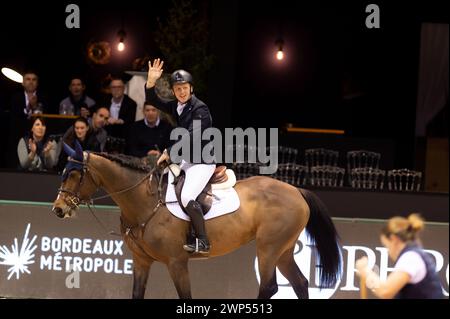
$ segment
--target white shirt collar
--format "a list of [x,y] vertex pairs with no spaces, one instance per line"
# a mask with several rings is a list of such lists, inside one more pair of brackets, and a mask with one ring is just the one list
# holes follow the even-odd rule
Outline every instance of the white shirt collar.
[[122,102],[123,102],[123,98],[118,102],[116,103],[112,97],[111,101],[110,112],[110,117],[116,119],[120,118],[119,117],[120,110]]
[[159,116],[155,124],[154,125],[150,125],[146,118],[144,116],[144,122],[146,126],[151,128],[158,127],[160,123],[160,119]]
[[111,98],[111,104],[120,105],[122,104],[124,96],[122,96],[122,98],[117,102],[115,102],[114,98]]
[[177,111],[178,115],[182,115],[180,114],[182,113],[185,106],[186,106],[187,102],[182,104],[183,103],[178,102]]

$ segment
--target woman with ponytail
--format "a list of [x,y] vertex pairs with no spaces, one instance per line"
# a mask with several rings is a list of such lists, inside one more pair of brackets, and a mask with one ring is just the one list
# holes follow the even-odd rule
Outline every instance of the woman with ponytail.
[[356,267],[358,274],[361,278],[377,297],[385,299],[397,298],[398,299],[439,299],[443,298],[443,294],[439,277],[436,272],[434,259],[421,248],[420,240],[418,234],[424,227],[424,220],[417,214],[411,214],[407,218],[401,217],[394,217],[388,220],[381,232],[380,239],[382,244],[387,248],[389,256],[395,263],[394,269],[388,276],[386,281],[381,281],[378,275],[368,267],[367,257],[363,257],[356,262]]

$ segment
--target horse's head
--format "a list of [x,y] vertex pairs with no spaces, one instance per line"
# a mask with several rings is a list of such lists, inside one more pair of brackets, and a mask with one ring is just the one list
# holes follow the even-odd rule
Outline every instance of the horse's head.
[[55,215],[60,218],[71,217],[80,203],[88,202],[92,194],[96,191],[97,187],[96,183],[93,180],[93,178],[87,167],[89,157],[89,153],[83,152],[81,145],[76,141],[75,151],[71,147],[64,143],[64,150],[68,156],[68,162],[62,174],[62,183],[59,189],[58,194],[53,206],[52,210]]

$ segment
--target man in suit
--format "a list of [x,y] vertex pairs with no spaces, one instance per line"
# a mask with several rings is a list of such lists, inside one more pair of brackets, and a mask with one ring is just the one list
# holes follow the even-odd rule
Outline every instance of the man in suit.
[[37,92],[38,84],[38,76],[33,72],[26,72],[23,76],[23,80],[22,84],[24,91],[19,92],[12,96],[12,107],[11,111],[19,118],[25,119],[29,119],[32,114],[38,114],[44,112],[45,108],[43,101],[41,97]]
[[[190,73],[184,70],[178,70],[172,73],[170,80],[170,85],[177,100],[164,103],[156,94],[155,89],[156,80],[161,78],[163,62],[156,58],[153,63],[149,62],[149,68],[146,86],[146,100],[159,109],[171,115],[176,119],[178,127],[186,129],[189,133],[191,148],[189,156],[183,151],[181,155],[182,159],[180,167],[186,173],[185,182],[181,195],[181,203],[190,217],[195,232],[196,242],[187,243],[183,247],[186,251],[200,253],[205,255],[209,254],[210,247],[205,228],[204,213],[200,205],[196,200],[198,196],[204,188],[215,171],[216,166],[212,157],[212,162],[208,162],[201,157],[197,159],[193,151],[192,144],[200,141],[194,141],[194,123],[195,120],[200,121],[200,136],[202,136],[203,131],[212,126],[212,119],[207,105],[196,97],[193,93],[193,79]],[[157,164],[170,160],[170,152],[171,148],[178,149],[183,142],[181,138],[170,147],[166,149],[158,160]],[[211,142],[211,141],[201,139],[201,149]]]
[[[15,149],[19,140],[29,128],[31,125],[31,118],[33,114],[40,114],[46,112],[46,104],[40,93],[38,91],[39,80],[37,74],[32,71],[28,71],[23,74],[23,83],[22,81],[23,90],[15,93],[11,99],[11,108],[9,126],[9,133],[8,154],[16,154]],[[17,158],[9,155],[8,166],[11,167],[17,167]]]
[[108,134],[114,137],[126,139],[129,129],[131,125],[135,121],[136,111],[137,105],[135,101],[125,94],[125,85],[122,79],[117,78],[112,80],[110,84],[111,94],[112,95],[109,108],[110,114],[107,127]]

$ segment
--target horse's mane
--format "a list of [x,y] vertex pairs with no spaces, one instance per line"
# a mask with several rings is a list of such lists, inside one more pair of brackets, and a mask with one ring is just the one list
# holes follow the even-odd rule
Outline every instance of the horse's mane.
[[102,157],[117,163],[123,167],[129,168],[140,172],[149,173],[155,165],[156,161],[153,157],[147,157],[141,158],[120,154],[113,154],[102,152],[91,152],[94,154]]

